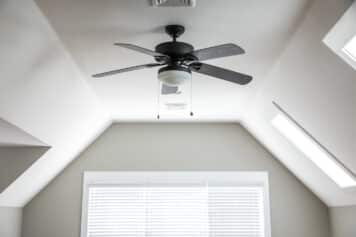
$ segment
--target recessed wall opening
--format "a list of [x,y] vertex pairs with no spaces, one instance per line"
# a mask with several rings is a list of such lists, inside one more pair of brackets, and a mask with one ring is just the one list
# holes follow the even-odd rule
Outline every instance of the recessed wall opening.
[[270,237],[268,182],[267,173],[263,172],[158,172],[86,172],[84,178],[84,188],[82,222],[82,237],[117,236],[139,236],[144,237],[163,236],[185,236],[208,237],[220,236],[251,237]]

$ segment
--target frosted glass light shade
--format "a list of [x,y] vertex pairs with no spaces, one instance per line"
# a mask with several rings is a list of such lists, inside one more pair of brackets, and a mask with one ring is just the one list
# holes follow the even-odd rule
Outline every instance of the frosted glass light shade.
[[191,79],[191,73],[187,72],[188,71],[172,70],[169,70],[161,72],[158,75],[158,79],[163,83],[170,86],[178,86]]

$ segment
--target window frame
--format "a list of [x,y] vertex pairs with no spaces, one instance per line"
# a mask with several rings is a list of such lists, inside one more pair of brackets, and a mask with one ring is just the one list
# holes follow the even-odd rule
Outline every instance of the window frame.
[[356,2],[354,2],[346,11],[344,14],[332,28],[323,39],[323,43],[355,70],[356,70],[356,61],[350,54],[345,51],[345,47],[356,35],[355,20],[356,22]]
[[262,187],[263,193],[264,223],[265,237],[271,237],[270,203],[269,194],[269,188],[268,173],[263,171],[253,172],[171,172],[117,172],[107,171],[109,172],[86,171],[83,175],[82,204],[81,227],[81,237],[87,237],[87,225],[88,203],[88,195],[89,187],[93,185],[103,185],[107,186],[114,185],[175,185],[187,184],[188,185],[205,185],[208,183],[211,185],[222,185],[245,186],[258,186]]
[[356,44],[356,33],[345,45],[342,50],[349,58],[353,60],[354,63],[356,63],[356,51],[355,54],[354,54],[347,49],[347,48],[351,42],[354,44]]

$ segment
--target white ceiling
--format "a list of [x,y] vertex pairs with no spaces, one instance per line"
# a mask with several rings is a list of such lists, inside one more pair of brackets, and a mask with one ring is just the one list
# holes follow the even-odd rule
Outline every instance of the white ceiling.
[[242,46],[246,51],[245,55],[211,61],[211,63],[254,75],[254,81],[247,86],[232,85],[228,82],[195,74],[193,79],[194,87],[193,100],[195,119],[227,119],[234,120],[239,119],[245,110],[256,90],[266,77],[267,73],[287,43],[300,20],[308,4],[308,0],[240,1],[233,0],[219,1],[198,1],[196,8],[157,8],[149,7],[149,1],[141,0],[128,1],[66,0],[59,1],[53,0],[37,0],[38,5],[45,14],[53,27],[98,95],[107,107],[115,120],[130,119],[155,119],[157,111],[157,69],[153,69],[138,71],[101,79],[94,79],[89,76],[98,72],[146,63],[153,61],[151,57],[113,46],[113,42],[123,42],[136,44],[151,49],[159,43],[170,40],[164,32],[164,25],[174,23],[186,26],[186,32],[179,40],[191,43],[196,49],[229,42],[235,43]]
[[356,73],[321,43],[324,36],[351,3],[347,0],[328,0],[218,1],[199,0],[195,9],[150,8],[146,0],[109,1],[85,0],[36,0],[39,9],[34,2],[25,0],[11,0],[0,2],[0,32],[3,38],[0,42],[1,55],[0,104],[0,116],[53,147],[0,195],[0,205],[23,206],[72,160],[113,121],[154,121],[156,117],[157,86],[156,69],[128,73],[105,79],[94,79],[89,76],[97,72],[150,62],[150,57],[112,46],[112,42],[128,42],[151,48],[168,38],[163,32],[163,25],[177,23],[186,25],[186,32],[180,40],[188,42],[199,48],[230,42],[239,44],[248,54],[211,61],[211,63],[253,75],[254,81],[245,87],[195,74],[193,101],[195,115],[193,119],[188,116],[175,118],[179,121],[231,121],[240,122],[298,177],[326,203],[330,206],[356,204],[356,190],[342,190],[272,128],[269,122],[276,111],[271,102],[276,100],[341,160],[351,169],[356,171],[355,150],[356,119],[355,115]]

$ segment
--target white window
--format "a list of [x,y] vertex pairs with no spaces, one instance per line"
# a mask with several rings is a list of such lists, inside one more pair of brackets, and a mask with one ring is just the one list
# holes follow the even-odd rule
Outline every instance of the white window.
[[343,52],[353,60],[356,62],[356,36],[354,36],[345,46],[343,49]]
[[353,174],[350,172],[342,165],[322,146],[312,137],[304,130],[290,118],[283,114],[277,114],[272,120],[272,125],[284,136],[292,143],[302,152],[313,162],[326,174],[337,184],[342,188],[352,187],[356,186],[356,180]]
[[338,21],[328,33],[324,38],[323,41],[333,52],[341,58],[348,64],[356,70],[356,29],[355,25],[356,19],[356,1],[350,7]]
[[179,237],[183,236],[192,237],[238,237],[242,236],[270,237],[270,229],[268,199],[268,181],[267,174],[262,172],[246,172],[238,173],[226,172],[222,173],[188,172],[131,172],[127,173],[97,172],[86,172],[84,179],[83,210],[82,223],[82,237]]

